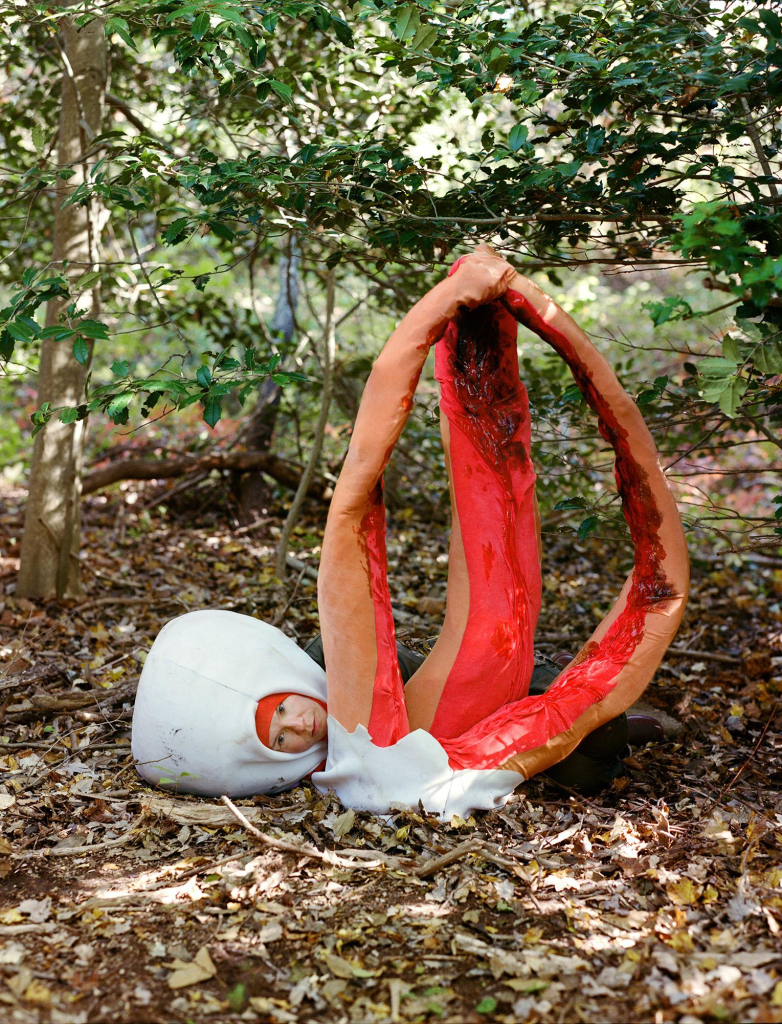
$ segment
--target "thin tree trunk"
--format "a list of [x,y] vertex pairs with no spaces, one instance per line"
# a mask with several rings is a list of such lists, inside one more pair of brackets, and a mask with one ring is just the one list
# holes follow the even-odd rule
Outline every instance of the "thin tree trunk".
[[[95,204],[63,206],[64,202],[87,177],[88,165],[84,156],[101,130],[107,82],[107,65],[104,22],[97,18],[78,31],[72,19],[65,18],[60,21],[60,47],[64,66],[58,141],[58,165],[70,165],[75,172],[67,181],[59,178],[53,241],[53,263],[68,260],[66,276],[72,281],[97,268],[101,210]],[[17,594],[29,597],[78,597],[82,591],[78,558],[81,520],[81,485],[86,421],[65,425],[54,419],[36,437],[28,492]],[[92,352],[85,367],[76,361],[68,343],[42,342],[37,402],[73,406],[84,402],[85,383]],[[99,293],[96,287],[78,299],[88,318],[99,314]],[[46,326],[55,326],[69,299],[56,297],[47,304]]]
[[[300,251],[296,237],[291,235],[288,239],[287,254],[281,259],[279,273],[279,291],[270,329],[282,342],[287,343],[293,338],[295,330],[295,312],[298,300],[299,286]],[[266,379],[261,385],[255,407],[250,415],[242,439],[248,452],[263,454],[269,451],[273,438],[280,401],[281,388],[270,379]],[[237,492],[241,518],[247,522],[252,521],[255,512],[269,501],[269,487],[260,471],[241,474],[238,481]]]
[[281,579],[285,579],[286,569],[286,561],[291,534],[311,482],[315,475],[321,451],[330,408],[333,386],[333,369],[336,350],[334,316],[335,290],[335,273],[333,268],[328,271],[326,279],[326,313],[324,331],[324,349],[321,405],[310,455],[286,519],[279,542],[276,568],[277,576]]

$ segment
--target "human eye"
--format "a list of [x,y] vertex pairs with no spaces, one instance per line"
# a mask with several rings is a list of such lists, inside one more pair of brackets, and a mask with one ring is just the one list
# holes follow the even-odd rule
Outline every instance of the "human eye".
[[278,736],[276,742],[276,746],[280,748],[284,748],[285,736],[284,731],[281,731]]
[[282,702],[278,705],[277,709],[277,713],[282,717],[285,713],[285,704],[286,703]]

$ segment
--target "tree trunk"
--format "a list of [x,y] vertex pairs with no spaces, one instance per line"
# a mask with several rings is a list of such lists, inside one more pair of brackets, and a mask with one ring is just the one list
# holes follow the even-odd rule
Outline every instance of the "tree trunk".
[[[295,329],[295,312],[298,300],[299,284],[300,251],[295,236],[289,236],[288,254],[281,259],[279,271],[279,292],[270,328],[274,336],[286,344],[293,338]],[[248,452],[260,454],[268,452],[272,442],[280,400],[281,388],[268,378],[261,385],[256,403],[244,430],[242,439]],[[244,522],[251,522],[255,514],[269,502],[269,487],[261,471],[241,474],[236,486],[241,518]]]
[[277,575],[281,580],[285,580],[289,544],[293,529],[297,521],[301,507],[317,469],[328,419],[332,396],[333,372],[336,350],[334,315],[335,295],[335,272],[333,268],[326,273],[326,312],[324,330],[322,394],[318,420],[316,424],[312,447],[297,490],[285,521],[278,546],[276,568]]
[[[86,421],[65,425],[54,419],[36,436],[28,492],[17,594],[28,597],[78,597],[82,592],[78,557],[80,537],[82,471]],[[85,157],[102,125],[107,78],[106,46],[103,20],[97,18],[78,31],[70,18],[60,21],[60,45],[64,67],[58,141],[58,165],[68,165],[76,172],[67,180],[59,179],[54,224],[52,261],[56,264],[68,260],[66,275],[72,282],[97,267],[100,224],[97,204],[63,206],[64,201],[87,179],[88,165]],[[38,403],[50,402],[53,406],[76,406],[84,401],[85,381],[92,353],[84,367],[75,358],[69,345],[46,340],[42,344],[38,389]],[[46,326],[56,326],[69,299],[56,297],[47,304]],[[95,287],[78,299],[88,318],[99,313],[99,291]]]

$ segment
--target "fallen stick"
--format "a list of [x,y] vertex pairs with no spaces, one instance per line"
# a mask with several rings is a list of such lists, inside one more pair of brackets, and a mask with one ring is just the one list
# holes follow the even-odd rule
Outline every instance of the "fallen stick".
[[698,660],[708,660],[721,662],[734,665],[741,664],[742,660],[740,657],[733,656],[719,652],[713,652],[695,651],[684,648],[674,647],[669,647],[666,656],[670,655]]
[[112,690],[73,691],[63,696],[58,696],[47,694],[33,694],[26,698],[24,703],[7,707],[8,716],[21,716],[38,711],[46,711],[56,713],[65,713],[88,707],[106,708],[130,698],[136,691],[138,680],[135,679]]
[[9,925],[0,925],[0,936],[10,936],[38,932],[48,932],[55,931],[59,926],[53,922],[42,922],[40,923],[24,923]]
[[478,840],[472,839],[466,841],[449,851],[420,865],[413,871],[418,878],[425,878],[437,872],[457,860],[473,852],[479,852],[483,844]]
[[155,597],[134,597],[110,596],[88,600],[74,607],[72,611],[80,614],[84,611],[93,608],[120,604],[125,605],[132,605],[145,604],[149,605],[179,603],[181,599],[173,595],[167,596],[162,596]]
[[[225,451],[214,451],[206,454],[166,459],[150,459],[136,458],[116,460],[104,468],[92,470],[83,477],[82,490],[85,495],[124,480],[160,480],[187,476],[199,471],[226,470],[237,472],[263,472],[285,487],[294,490],[298,487],[302,472],[295,466],[278,456],[268,453]],[[308,496],[327,501],[333,489],[332,484],[320,477],[310,481],[307,492]]]
[[323,851],[307,843],[298,844],[267,835],[256,828],[226,795],[222,795],[221,800],[248,833],[270,848],[307,858],[321,861],[342,868],[367,870],[381,866],[391,867],[395,870],[405,870],[403,866],[394,858],[368,851],[355,851],[356,855],[367,854],[374,859],[357,863],[351,860],[346,860],[331,851]]

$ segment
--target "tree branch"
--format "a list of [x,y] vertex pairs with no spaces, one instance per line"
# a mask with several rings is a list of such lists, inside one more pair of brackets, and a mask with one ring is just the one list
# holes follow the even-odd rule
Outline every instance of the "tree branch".
[[[247,452],[213,452],[199,456],[186,456],[166,460],[144,459],[121,459],[86,474],[83,479],[82,489],[84,494],[89,494],[123,480],[152,480],[176,478],[199,471],[215,469],[226,469],[240,471],[262,471],[287,488],[298,489],[302,479],[302,473],[292,464],[271,453]],[[329,500],[333,486],[321,478],[313,478],[308,483],[306,491],[307,496],[322,500]]]

